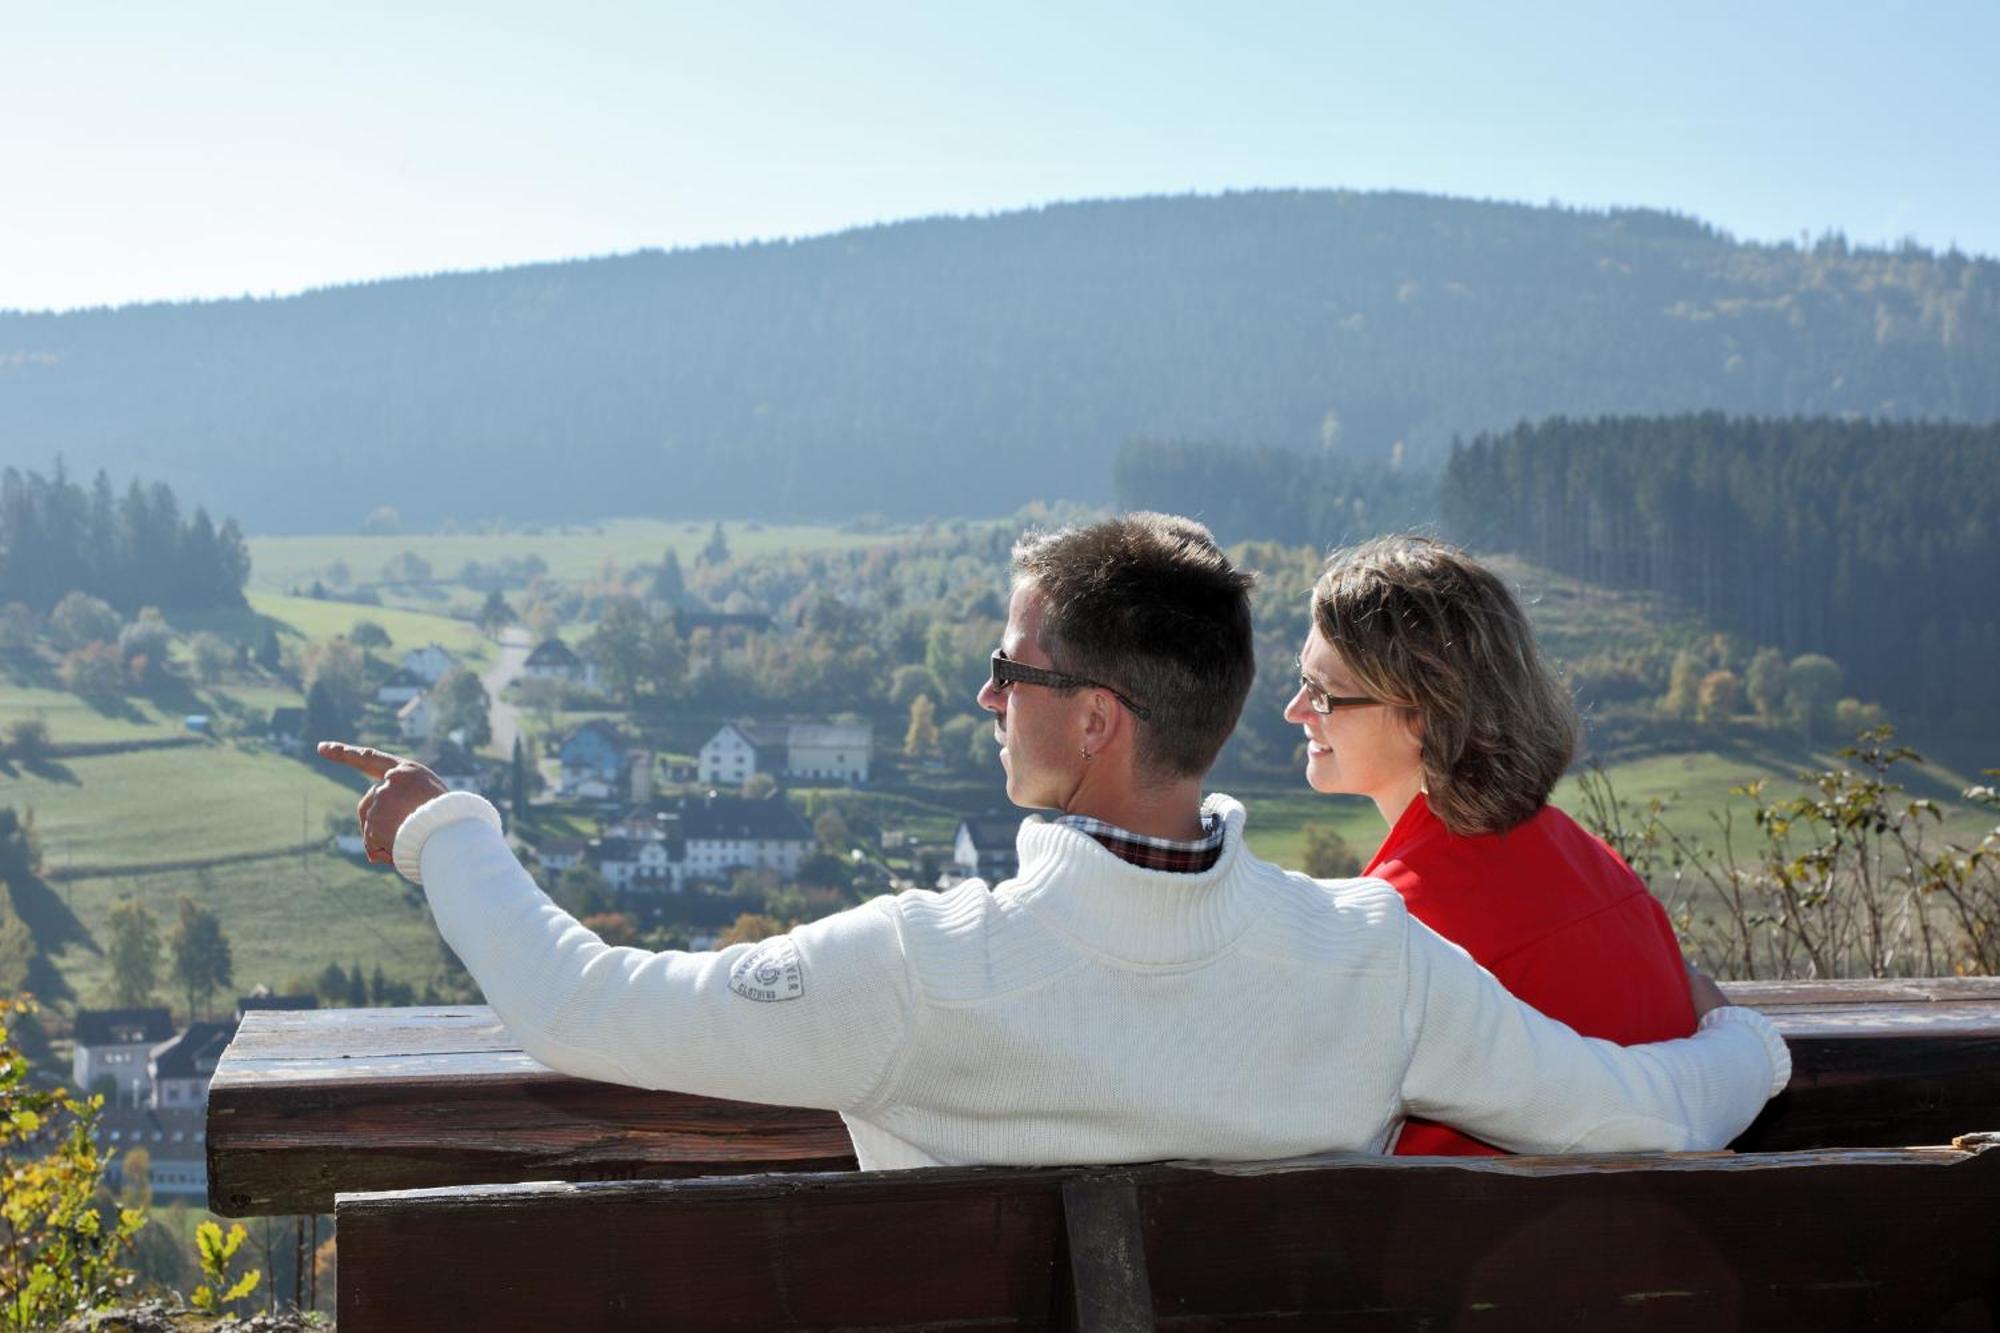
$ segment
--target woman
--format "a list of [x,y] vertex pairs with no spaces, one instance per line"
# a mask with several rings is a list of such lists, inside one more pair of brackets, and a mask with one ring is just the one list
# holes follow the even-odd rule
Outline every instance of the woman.
[[[1542,660],[1522,609],[1497,577],[1456,548],[1420,537],[1399,535],[1334,554],[1313,590],[1313,623],[1300,658],[1301,686],[1284,713],[1306,731],[1308,783],[1318,792],[1368,795],[1391,829],[1364,872],[1394,885],[1415,917],[1465,949],[1517,996],[1582,1033],[1629,1045],[1689,1035],[1697,1023],[1680,949],[1664,910],[1616,853],[1547,801],[1574,751],[1578,723],[1566,689]],[[1412,1120],[1397,1145],[1398,1154],[1494,1154],[1499,1151],[1441,1125]]]

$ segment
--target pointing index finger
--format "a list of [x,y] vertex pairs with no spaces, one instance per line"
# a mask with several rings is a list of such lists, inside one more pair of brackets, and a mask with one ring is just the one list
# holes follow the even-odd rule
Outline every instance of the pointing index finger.
[[355,747],[336,742],[321,742],[317,748],[321,758],[355,768],[375,780],[381,780],[402,761],[396,756],[367,747]]

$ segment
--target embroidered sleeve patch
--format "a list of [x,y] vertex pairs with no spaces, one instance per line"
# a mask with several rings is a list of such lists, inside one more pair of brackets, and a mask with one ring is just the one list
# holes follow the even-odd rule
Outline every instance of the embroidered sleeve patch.
[[777,936],[764,941],[736,961],[730,971],[730,989],[742,997],[759,1002],[780,1002],[800,998],[804,990],[800,956],[793,940],[787,936]]

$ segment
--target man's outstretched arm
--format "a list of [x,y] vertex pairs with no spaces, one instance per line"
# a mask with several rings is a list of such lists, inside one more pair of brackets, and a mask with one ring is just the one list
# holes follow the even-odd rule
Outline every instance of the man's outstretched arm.
[[423,885],[441,932],[524,1049],[552,1068],[587,1078],[755,1101],[848,1110],[866,1105],[888,1077],[908,1025],[911,995],[895,920],[879,906],[857,907],[757,945],[740,945],[709,954],[608,947],[543,894],[507,848],[493,807],[471,793],[447,793],[429,771],[380,752],[328,744],[320,753],[377,779],[360,809],[370,860],[392,860],[407,877]]
[[1462,950],[1414,920],[1407,921],[1410,995],[1405,1010],[1414,1048],[1403,1086],[1409,1112],[1452,1125],[1517,1153],[1712,1150],[1728,1145],[1790,1078],[1790,1055],[1769,1021],[1751,1010],[1719,1004],[1721,993],[1704,977],[1693,982],[1698,1009],[1705,1006],[1700,1030],[1691,1038],[1632,1047],[1582,1037],[1515,998]]

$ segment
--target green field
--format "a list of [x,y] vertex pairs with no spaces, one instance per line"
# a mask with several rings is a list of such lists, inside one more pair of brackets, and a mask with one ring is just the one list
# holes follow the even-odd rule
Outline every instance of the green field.
[[391,648],[381,651],[395,655],[436,641],[463,659],[482,661],[491,655],[491,644],[473,623],[443,615],[395,607],[375,606],[251,590],[248,610],[185,615],[174,626],[187,631],[210,630],[234,641],[253,642],[266,625],[276,630],[282,641],[301,643],[348,634],[357,621],[368,620],[380,626],[391,638]]
[[17,719],[38,716],[46,722],[52,738],[57,744],[157,739],[183,733],[182,712],[163,709],[147,700],[132,698],[116,709],[101,709],[65,691],[0,681],[0,732]]
[[218,743],[188,748],[65,759],[6,781],[5,801],[34,808],[46,867],[56,871],[68,866],[123,866],[220,857],[291,847],[324,836],[327,814],[351,814],[357,793],[331,779],[328,767]]
[[[237,988],[263,983],[275,989],[315,975],[330,961],[382,966],[386,976],[419,987],[438,970],[436,942],[412,896],[391,873],[343,858],[325,849],[327,828],[350,823],[357,794],[319,766],[233,744],[70,758],[0,783],[0,802],[33,808],[49,887],[33,923],[72,992],[84,1004],[106,1003],[109,985],[102,950],[108,913],[128,893],[144,900],[166,930],[184,893],[218,914],[233,944]],[[262,858],[191,869],[147,870],[165,863],[209,861],[260,853]],[[302,841],[316,846],[301,856]]]
[[[547,565],[551,577],[569,582],[598,576],[608,562],[622,569],[659,562],[670,547],[689,568],[712,532],[712,522],[673,522],[645,519],[619,519],[584,525],[531,528],[496,534],[414,535],[375,536],[363,534],[249,538],[253,590],[281,592],[307,586],[344,560],[356,585],[378,582],[385,563],[405,550],[427,561],[436,579],[450,581],[467,562],[496,563],[508,557],[539,556]],[[881,544],[891,536],[883,533],[858,533],[825,526],[788,526],[727,522],[722,526],[734,557],[791,551],[834,550]]]
[[[73,942],[53,958],[82,1006],[109,1003],[109,972],[101,951],[111,908],[126,895],[139,897],[167,931],[176,918],[178,897],[188,894],[217,915],[232,945],[236,994],[262,983],[276,992],[313,979],[330,961],[371,971],[379,964],[388,978],[420,987],[437,973],[440,957],[435,934],[402,881],[386,868],[372,867],[323,851],[309,855],[215,867],[204,872],[181,872],[60,882],[52,886],[98,947]],[[179,1012],[184,1002],[166,981],[159,994]]]

